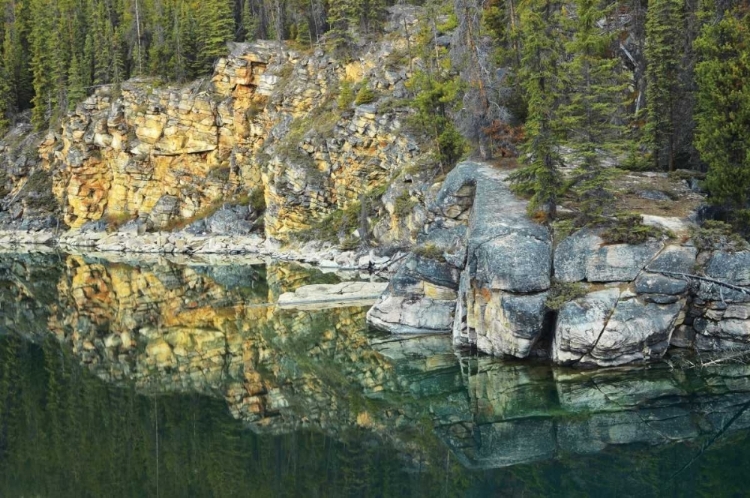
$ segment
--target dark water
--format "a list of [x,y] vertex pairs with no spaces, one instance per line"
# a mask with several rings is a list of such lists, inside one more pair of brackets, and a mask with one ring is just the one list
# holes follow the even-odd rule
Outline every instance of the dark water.
[[353,307],[311,311],[281,310],[272,304],[281,293],[309,283],[336,282],[342,277],[296,266],[154,259],[107,261],[92,256],[54,255],[0,255],[0,496],[705,496],[746,496],[750,478],[750,366],[732,365],[704,369],[672,370],[664,366],[641,369],[581,373],[540,365],[455,354],[446,337],[393,338],[366,329],[363,308]]

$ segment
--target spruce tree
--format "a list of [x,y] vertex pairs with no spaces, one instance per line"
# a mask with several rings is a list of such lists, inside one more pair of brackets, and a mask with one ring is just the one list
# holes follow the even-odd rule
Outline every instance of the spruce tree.
[[666,165],[670,171],[675,169],[676,138],[675,133],[676,108],[679,104],[679,67],[683,51],[682,42],[684,20],[683,3],[679,0],[651,0],[647,12],[645,54],[647,63],[646,70],[647,89],[646,93],[647,103],[646,109],[647,119],[645,134],[647,143],[652,150],[654,164],[657,169]]
[[11,107],[11,91],[8,74],[4,67],[0,63],[0,137],[2,137],[9,128],[10,122],[9,116]]
[[200,36],[200,53],[195,55],[202,63],[201,73],[209,72],[215,59],[227,53],[226,43],[233,39],[234,27],[234,21],[232,8],[230,0],[209,0],[200,2],[197,9],[197,19]]
[[30,36],[31,48],[31,65],[33,80],[34,97],[32,101],[33,106],[32,115],[32,122],[35,128],[39,130],[46,127],[52,114],[57,109],[58,96],[55,90],[55,45],[59,43],[55,40],[56,30],[55,16],[56,10],[53,0],[32,0],[30,4],[32,25]]
[[750,233],[750,14],[738,7],[718,7],[713,0],[704,0],[702,6],[703,28],[694,45],[700,59],[696,67],[696,76],[698,87],[698,108],[695,144],[703,161],[708,165],[708,174],[705,184],[714,203],[729,208],[731,222],[746,233]]
[[[568,53],[572,55],[569,61],[563,64],[562,71],[565,76],[567,100],[560,110],[563,126],[566,131],[567,144],[572,148],[574,156],[579,164],[571,180],[573,192],[580,202],[581,223],[589,223],[599,221],[613,197],[608,185],[613,169],[602,167],[602,154],[613,154],[620,151],[624,127],[618,123],[624,106],[623,98],[627,93],[620,67],[620,61],[611,55],[611,50],[615,34],[608,26],[615,4],[611,3],[603,8],[600,0],[576,0],[576,15],[572,22],[573,37],[566,47]],[[599,26],[601,19],[605,22],[604,26]]]
[[74,54],[68,72],[68,85],[67,94],[68,110],[74,110],[77,104],[86,97],[86,91],[84,81],[83,70],[78,60],[78,56]]
[[526,136],[522,166],[510,176],[515,191],[531,197],[529,207],[530,211],[545,209],[550,217],[555,217],[562,181],[559,168],[562,164],[559,148],[562,133],[559,112],[561,85],[559,64],[562,59],[564,34],[561,28],[560,4],[552,0],[530,0],[525,6],[520,16],[521,21],[522,55],[519,75],[528,105],[528,117],[526,123]]

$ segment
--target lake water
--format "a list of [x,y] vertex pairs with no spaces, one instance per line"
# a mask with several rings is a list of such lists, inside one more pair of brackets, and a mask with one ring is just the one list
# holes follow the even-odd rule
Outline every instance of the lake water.
[[327,274],[292,264],[256,264],[244,258],[214,261],[103,257],[58,254],[0,254],[0,496],[82,497],[87,496],[254,496],[747,496],[750,478],[750,366],[736,365],[674,370],[663,364],[644,369],[579,372],[539,364],[505,361],[453,351],[448,337],[432,336],[398,338],[367,330],[364,307],[282,311],[273,304],[281,293],[310,283],[331,283],[364,276]]

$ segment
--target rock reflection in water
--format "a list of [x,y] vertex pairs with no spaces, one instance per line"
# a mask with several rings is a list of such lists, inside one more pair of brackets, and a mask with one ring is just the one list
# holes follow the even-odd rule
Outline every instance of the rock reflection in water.
[[456,356],[447,336],[385,336],[366,330],[364,308],[350,307],[317,311],[278,310],[273,304],[281,293],[309,283],[335,282],[337,277],[286,264],[214,266],[199,263],[176,264],[161,260],[140,264],[115,263],[74,255],[37,256],[17,255],[0,257],[0,332],[11,333],[41,344],[52,334],[77,361],[109,384],[132,385],[142,394],[199,393],[224,400],[232,416],[256,433],[279,435],[314,427],[333,437],[352,429],[363,429],[398,452],[411,466],[429,464],[429,446],[442,443],[466,469],[489,469],[601,452],[613,447],[672,444],[680,441],[707,440],[750,427],[750,366],[728,365],[702,370],[672,370],[660,364],[644,369],[579,372],[538,364],[506,362],[484,357]]

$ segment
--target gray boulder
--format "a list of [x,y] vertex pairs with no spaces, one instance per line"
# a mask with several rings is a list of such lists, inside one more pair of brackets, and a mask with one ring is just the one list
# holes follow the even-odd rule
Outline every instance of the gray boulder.
[[586,269],[586,277],[589,282],[606,282],[629,281],[634,280],[647,263],[652,260],[662,247],[661,243],[653,241],[637,245],[619,244],[602,246],[588,258]]
[[590,293],[584,297],[565,304],[559,312],[552,345],[552,358],[555,363],[562,364],[571,364],[579,361],[584,356],[592,351],[603,331],[617,303],[621,291],[614,288]]
[[527,357],[541,336],[544,324],[546,292],[537,294],[525,295],[516,295],[500,291],[491,291],[487,300],[487,290],[476,290],[470,297],[468,306],[471,311],[469,323],[475,328],[476,338],[476,347],[481,351],[495,355],[509,355],[521,358]]
[[605,245],[604,241],[593,230],[583,229],[568,237],[559,244],[555,251],[554,264],[555,278],[561,281],[570,282],[585,280],[592,282],[606,282],[631,281],[635,279],[639,273],[657,254],[662,247],[662,243],[651,241],[637,245],[621,244]]
[[672,332],[679,321],[684,301],[667,304],[648,303],[634,298],[622,299],[619,289],[608,289],[591,293],[564,306],[560,312],[554,334],[552,350],[553,360],[559,364],[574,364],[596,366],[613,366],[658,358],[662,356],[668,347]]

